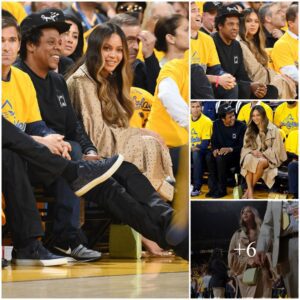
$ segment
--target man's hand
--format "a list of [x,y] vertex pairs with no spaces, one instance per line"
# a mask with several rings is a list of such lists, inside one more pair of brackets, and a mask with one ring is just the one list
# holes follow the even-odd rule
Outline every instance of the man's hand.
[[266,253],[262,251],[258,251],[256,254],[256,256],[254,258],[255,264],[257,264],[259,266],[263,266],[265,263],[266,257]]
[[223,87],[225,90],[229,90],[235,87],[236,83],[236,81],[235,77],[234,77],[230,74],[224,74],[220,76],[219,77],[219,85]]
[[264,84],[258,82],[255,82],[251,83],[250,87],[252,92],[256,97],[261,99],[262,98],[266,95],[267,91],[267,86]]
[[217,157],[219,154],[219,149],[216,149],[212,152],[214,157]]
[[279,39],[283,34],[281,30],[279,29],[275,29],[271,32],[273,33],[271,33],[274,38]]
[[200,151],[200,149],[198,147],[194,146],[192,146],[191,149],[192,152]]
[[68,160],[71,160],[71,157],[69,153],[70,152],[72,151],[72,147],[71,147],[70,143],[66,142],[67,141],[62,141],[63,152],[62,152],[61,156]]
[[226,155],[231,152],[233,152],[233,149],[230,147],[224,147],[219,150],[219,155]]
[[138,37],[142,43],[142,52],[145,59],[149,57],[153,54],[154,49],[156,40],[156,38],[151,32],[147,31],[141,31]]
[[62,144],[64,136],[63,136],[59,134],[51,134],[44,137],[36,136],[32,136],[33,139],[38,142],[44,145],[49,149],[51,153],[58,155],[61,155],[63,152],[63,144]]

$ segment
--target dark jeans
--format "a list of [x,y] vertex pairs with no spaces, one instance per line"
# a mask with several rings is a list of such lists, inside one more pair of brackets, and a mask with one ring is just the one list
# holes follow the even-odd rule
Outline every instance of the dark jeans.
[[[105,209],[107,213],[122,222],[131,226],[147,238],[157,242],[163,248],[167,248],[166,236],[167,230],[171,222],[173,210],[168,204],[163,201],[145,176],[132,164],[124,162],[113,177],[93,189],[85,195],[86,200],[96,202],[100,206]],[[26,161],[28,165],[31,165],[31,171],[36,172],[35,176],[42,174],[45,182],[50,183],[57,179],[60,175],[64,175],[66,171],[65,169],[77,163],[68,161],[58,156],[51,154],[47,148],[37,143],[31,138],[7,121],[3,121],[3,146],[8,148],[6,153],[13,152],[13,157],[18,156],[19,161]],[[21,244],[18,239],[22,241],[42,234],[39,217],[33,195],[31,193],[31,201],[28,201],[27,195],[23,194],[24,190],[12,189],[11,177],[7,175],[10,167],[15,162],[10,159],[10,164],[3,165],[3,187],[5,192],[6,202],[9,202],[10,209],[7,209],[7,217],[8,223],[12,225],[11,229],[14,243]],[[15,181],[20,181],[24,186],[26,183],[26,190],[30,191],[30,184],[25,172],[20,176],[16,169],[11,176],[16,176]],[[34,213],[28,213],[29,206]],[[26,206],[28,209],[22,209]],[[22,230],[22,234],[18,233]]]
[[191,153],[193,160],[193,186],[199,190],[201,189],[202,183],[204,161],[207,154],[207,150],[202,150],[200,151],[195,151]]
[[289,163],[288,168],[288,178],[289,192],[297,196],[298,196],[298,161],[293,161]]
[[213,152],[209,152],[206,157],[209,174],[208,182],[208,186],[210,191],[218,191],[221,193],[226,193],[226,186],[228,175],[228,170],[233,167],[239,168],[240,153],[228,153],[227,155],[214,157],[212,153]]
[[235,86],[235,87],[229,90],[225,90],[222,86],[218,86],[217,89],[215,86],[213,87],[214,93],[216,99],[238,99],[239,90],[238,89],[238,85]]

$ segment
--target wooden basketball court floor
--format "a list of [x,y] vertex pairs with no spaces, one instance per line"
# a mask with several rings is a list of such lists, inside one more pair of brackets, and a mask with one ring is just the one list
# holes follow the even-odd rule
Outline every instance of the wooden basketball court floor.
[[32,267],[10,266],[2,270],[2,298],[189,298],[189,266],[188,262],[178,257],[163,258],[121,259],[112,259],[107,256],[97,262],[69,264],[64,266],[50,267]]
[[[207,184],[204,184],[201,189],[201,193],[199,196],[195,197],[191,197],[192,200],[210,200],[213,198],[209,198],[205,197],[205,194],[209,191],[208,188]],[[268,198],[268,192],[264,189],[258,189],[254,191],[254,198],[262,200],[262,199],[267,200]],[[232,187],[228,187],[227,190],[227,195],[221,198],[217,199],[218,200],[232,199],[233,197],[233,189]]]

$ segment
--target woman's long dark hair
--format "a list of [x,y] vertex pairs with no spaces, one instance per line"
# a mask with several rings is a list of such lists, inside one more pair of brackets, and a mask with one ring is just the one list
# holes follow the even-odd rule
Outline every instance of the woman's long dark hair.
[[[260,105],[256,105],[251,109],[249,122],[247,128],[248,126],[246,133],[245,144],[246,148],[250,147],[252,150],[256,150],[258,146],[256,142],[257,135],[260,135],[261,140],[263,149],[261,150],[266,150],[265,139],[267,131],[267,127],[269,123],[269,121],[267,117],[265,109]],[[262,118],[262,130],[259,129],[252,119],[254,111],[258,111]]]
[[[71,76],[82,64],[85,64],[90,75],[98,85],[98,97],[102,107],[103,117],[107,124],[116,127],[126,127],[129,125],[129,121],[134,111],[134,104],[130,97],[130,88],[132,84],[132,71],[128,59],[128,50],[126,38],[121,28],[117,25],[108,22],[96,26],[88,38],[88,47],[86,53],[78,62],[74,68],[70,71],[67,77]],[[120,38],[122,42],[123,53],[123,57],[120,63],[112,74],[106,78],[103,76],[102,72],[104,65],[101,53],[101,50],[105,41],[110,38],[113,34],[117,34]]]
[[[256,11],[252,8],[248,8],[243,11],[243,16],[241,19],[240,24],[240,28],[239,33],[241,38],[247,45],[259,63],[266,67],[268,64],[268,56],[265,50],[265,34],[264,34],[262,25]],[[253,37],[253,39],[251,39],[247,36],[246,31],[246,22],[251,13],[252,13],[256,14],[259,21],[259,27],[257,32]]]
[[77,46],[75,50],[69,57],[75,62],[81,58],[83,54],[84,41],[83,28],[81,22],[75,17],[71,15],[67,14],[65,14],[65,19],[66,21],[70,21],[76,24],[77,27],[79,32],[78,38],[78,42]]

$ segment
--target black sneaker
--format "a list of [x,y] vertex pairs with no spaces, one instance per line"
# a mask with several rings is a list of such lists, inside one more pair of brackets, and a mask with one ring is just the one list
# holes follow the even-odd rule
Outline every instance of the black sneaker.
[[2,258],[2,269],[8,266],[8,261],[4,258]]
[[78,178],[74,181],[70,185],[76,195],[79,197],[85,194],[96,186],[105,181],[113,175],[121,165],[124,159],[124,157],[120,154],[109,158],[97,161],[80,161],[79,164],[78,174]]
[[29,245],[23,248],[16,249],[14,248],[12,252],[12,263],[16,265],[25,266],[54,266],[67,264],[68,260],[64,257],[55,255],[46,249],[38,239]]
[[57,244],[53,246],[53,252],[66,257],[68,260],[68,262],[72,262],[76,261],[87,262],[96,261],[100,259],[101,257],[101,252],[100,252],[90,249],[87,248],[81,244],[80,244],[75,247],[68,246],[68,247],[63,246],[59,244]]

